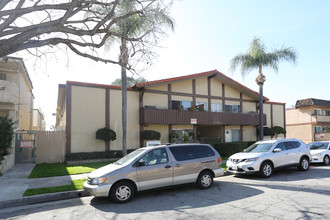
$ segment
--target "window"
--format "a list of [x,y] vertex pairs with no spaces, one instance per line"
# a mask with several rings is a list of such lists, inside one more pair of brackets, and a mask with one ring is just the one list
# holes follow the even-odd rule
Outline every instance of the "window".
[[322,131],[322,132],[326,133],[330,133],[330,126],[323,126]]
[[291,141],[289,142],[284,142],[284,143],[286,150],[290,150],[296,148],[300,146],[300,143],[296,143],[296,142]]
[[314,115],[321,115],[321,109],[314,109]]
[[240,140],[240,130],[232,130],[232,142],[239,142]]
[[324,115],[326,116],[330,116],[330,110],[324,110]]
[[199,111],[208,111],[208,102],[196,102],[196,110]]
[[192,102],[190,101],[180,101],[172,100],[172,109],[179,110],[190,110],[192,106]]
[[165,148],[159,148],[161,149],[156,149],[151,151],[142,157],[139,161],[140,162],[144,162],[146,166],[151,165],[167,163],[168,162],[168,158],[167,153]]
[[211,111],[214,112],[222,112],[222,104],[220,103],[212,103],[211,106]]
[[210,157],[215,155],[214,151],[212,150],[207,146],[200,145],[202,146],[194,146],[195,149],[197,153],[199,158]]
[[194,148],[192,146],[188,146],[188,145],[186,146],[170,147],[170,149],[173,155],[177,161],[182,161],[194,159],[198,158],[197,154],[194,152]]
[[315,133],[322,133],[322,126],[315,126]]
[[6,80],[6,74],[2,73],[0,73],[0,80]]
[[238,113],[240,110],[240,105],[225,105],[225,112],[227,112]]

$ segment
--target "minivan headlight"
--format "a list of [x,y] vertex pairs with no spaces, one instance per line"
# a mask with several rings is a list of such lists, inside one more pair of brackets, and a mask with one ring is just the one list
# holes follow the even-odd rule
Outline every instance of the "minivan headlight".
[[106,180],[108,178],[104,177],[99,177],[97,178],[93,178],[90,183],[93,185],[96,185],[103,184]]
[[258,157],[254,158],[250,158],[245,161],[247,162],[253,162],[258,160]]

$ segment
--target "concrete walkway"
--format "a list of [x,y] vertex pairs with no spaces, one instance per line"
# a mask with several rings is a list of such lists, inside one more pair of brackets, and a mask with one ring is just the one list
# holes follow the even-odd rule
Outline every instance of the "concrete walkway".
[[[0,196],[0,208],[4,207],[8,207],[9,204],[24,203],[23,201],[30,201],[26,204],[31,203],[31,198],[34,197],[29,195],[30,199],[26,199],[29,197],[22,197],[25,191],[30,188],[37,188],[57,186],[66,185],[70,184],[72,180],[87,178],[87,174],[83,174],[62,176],[54,177],[40,178],[36,178],[28,179],[29,175],[35,166],[35,164],[25,163],[27,164],[20,164],[16,165],[12,168],[3,174],[0,178],[1,193]],[[52,194],[47,194],[43,195],[44,198],[49,197],[54,197],[59,196],[54,193]],[[59,194],[67,194],[67,192],[62,193],[56,193]],[[37,202],[32,199],[33,203]],[[33,196],[37,198],[39,196]]]

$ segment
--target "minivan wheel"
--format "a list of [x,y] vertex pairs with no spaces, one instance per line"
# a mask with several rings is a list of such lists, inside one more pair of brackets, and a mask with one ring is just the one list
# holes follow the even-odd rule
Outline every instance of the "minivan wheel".
[[299,170],[303,171],[307,171],[309,168],[309,159],[308,161],[307,157],[303,157],[302,159],[301,157],[300,163],[298,167]]
[[197,186],[201,189],[207,189],[211,187],[213,183],[213,176],[211,172],[209,171],[204,171],[200,173],[197,179]]
[[273,171],[273,167],[271,163],[269,162],[264,162],[260,167],[260,171],[259,171],[261,176],[266,178],[271,176]]
[[115,184],[114,185],[111,189],[110,194],[110,198],[113,202],[120,203],[124,203],[129,202],[133,198],[135,194],[135,190],[133,185],[129,182],[127,181],[123,181]]
[[328,155],[325,156],[323,161],[324,165],[329,165],[330,161],[330,159]]

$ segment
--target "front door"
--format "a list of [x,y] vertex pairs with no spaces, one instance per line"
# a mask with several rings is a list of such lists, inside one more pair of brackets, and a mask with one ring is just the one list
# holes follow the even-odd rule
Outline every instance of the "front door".
[[161,148],[150,151],[138,161],[145,164],[137,167],[138,186],[139,190],[144,190],[161,187],[170,186],[173,184],[173,167],[171,163],[165,148]]

